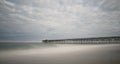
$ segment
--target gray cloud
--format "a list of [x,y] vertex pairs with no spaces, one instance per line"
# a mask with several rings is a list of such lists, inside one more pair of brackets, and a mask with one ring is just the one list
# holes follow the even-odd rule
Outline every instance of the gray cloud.
[[64,38],[71,38],[90,37],[109,36],[120,36],[120,23],[119,19],[120,15],[120,5],[119,0],[24,0],[15,1],[17,0],[1,0],[0,3],[0,40],[40,40],[45,39]]

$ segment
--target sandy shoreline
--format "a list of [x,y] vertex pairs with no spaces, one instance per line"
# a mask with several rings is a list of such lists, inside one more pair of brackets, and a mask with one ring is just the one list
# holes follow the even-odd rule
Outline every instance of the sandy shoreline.
[[41,49],[37,48],[25,50],[21,50],[5,51],[0,53],[0,63],[3,64],[120,64],[120,45],[116,44],[117,45],[59,45],[56,47],[47,48]]

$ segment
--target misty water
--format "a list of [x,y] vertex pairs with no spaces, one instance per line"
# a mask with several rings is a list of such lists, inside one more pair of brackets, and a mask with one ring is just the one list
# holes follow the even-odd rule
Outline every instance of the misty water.
[[31,43],[1,43],[0,46],[0,64],[120,64],[120,44],[92,44],[90,45],[86,44],[88,45],[82,44],[53,44],[33,43],[35,44]]

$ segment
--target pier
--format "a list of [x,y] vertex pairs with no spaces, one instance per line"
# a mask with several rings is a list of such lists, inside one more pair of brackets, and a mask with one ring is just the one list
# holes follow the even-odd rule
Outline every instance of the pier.
[[81,38],[67,39],[62,39],[48,40],[42,40],[43,43],[47,43],[60,44],[119,44],[120,42],[120,36],[117,36],[113,37],[101,37],[87,38]]

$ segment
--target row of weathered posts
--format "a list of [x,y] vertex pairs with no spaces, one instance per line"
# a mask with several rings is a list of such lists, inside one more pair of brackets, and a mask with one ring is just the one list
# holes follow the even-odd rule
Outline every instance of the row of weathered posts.
[[43,40],[43,43],[48,43],[61,44],[114,44],[118,43],[119,45],[120,41],[120,37],[101,37],[97,38],[87,38],[73,39],[65,39],[51,40]]

